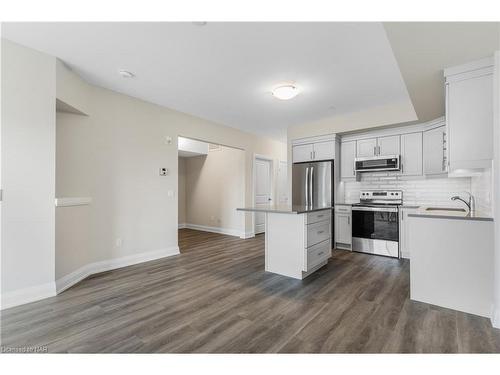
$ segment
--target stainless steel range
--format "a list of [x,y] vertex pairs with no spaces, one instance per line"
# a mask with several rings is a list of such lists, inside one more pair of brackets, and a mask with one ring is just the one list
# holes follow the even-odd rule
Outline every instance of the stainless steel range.
[[360,191],[360,204],[354,204],[352,208],[352,217],[353,221],[352,230],[352,249],[355,251],[387,256],[394,257],[399,257],[399,207],[403,201],[403,193],[399,190],[375,190],[373,191]]

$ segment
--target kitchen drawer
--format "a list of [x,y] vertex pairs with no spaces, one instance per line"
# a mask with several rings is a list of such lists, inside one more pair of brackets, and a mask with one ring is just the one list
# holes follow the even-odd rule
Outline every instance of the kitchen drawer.
[[330,221],[324,221],[308,225],[307,224],[306,231],[306,247],[308,248],[314,245],[324,241],[329,240],[331,236]]
[[307,214],[306,224],[311,224],[323,221],[330,220],[331,214],[331,210],[323,210],[321,211],[313,212]]
[[335,212],[342,213],[351,213],[352,209],[352,206],[348,205],[336,205],[335,208]]
[[317,244],[311,247],[306,250],[305,269],[306,272],[310,270],[322,262],[326,260],[331,257],[331,243],[330,239],[325,241]]

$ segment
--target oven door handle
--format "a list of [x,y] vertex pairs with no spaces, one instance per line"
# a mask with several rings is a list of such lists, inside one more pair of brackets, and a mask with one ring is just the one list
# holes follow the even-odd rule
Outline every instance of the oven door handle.
[[352,211],[361,211],[380,212],[398,212],[398,208],[392,207],[369,207],[357,206],[353,206],[352,209]]

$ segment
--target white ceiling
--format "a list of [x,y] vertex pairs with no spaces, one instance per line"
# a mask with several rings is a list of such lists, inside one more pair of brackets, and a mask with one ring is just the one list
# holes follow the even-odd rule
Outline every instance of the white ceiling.
[[443,69],[447,67],[458,65],[493,55],[493,52],[500,48],[500,27],[498,22],[392,22],[383,23],[408,90],[419,121],[427,121],[444,115],[445,107],[445,95]]
[[[287,127],[372,107],[407,101],[413,109],[409,96],[383,27],[381,23],[209,23],[204,26],[198,26],[191,23],[4,23],[2,33],[5,38],[58,57],[85,79],[91,83],[210,120],[251,132],[281,138],[285,133]],[[303,92],[290,101],[281,101],[272,97],[269,92],[274,85],[285,81],[295,82]],[[123,79],[116,73],[120,69],[129,70],[137,76],[132,79]],[[409,110],[408,119],[415,119],[415,111]]]

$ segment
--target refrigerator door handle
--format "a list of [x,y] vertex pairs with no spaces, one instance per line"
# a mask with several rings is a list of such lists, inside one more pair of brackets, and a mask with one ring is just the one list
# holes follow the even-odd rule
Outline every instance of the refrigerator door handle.
[[305,200],[306,206],[308,206],[309,192],[309,167],[306,167],[305,190]]
[[311,207],[314,205],[313,198],[313,179],[314,167],[311,167],[310,180],[310,185],[309,189],[310,195],[310,201],[309,203]]

